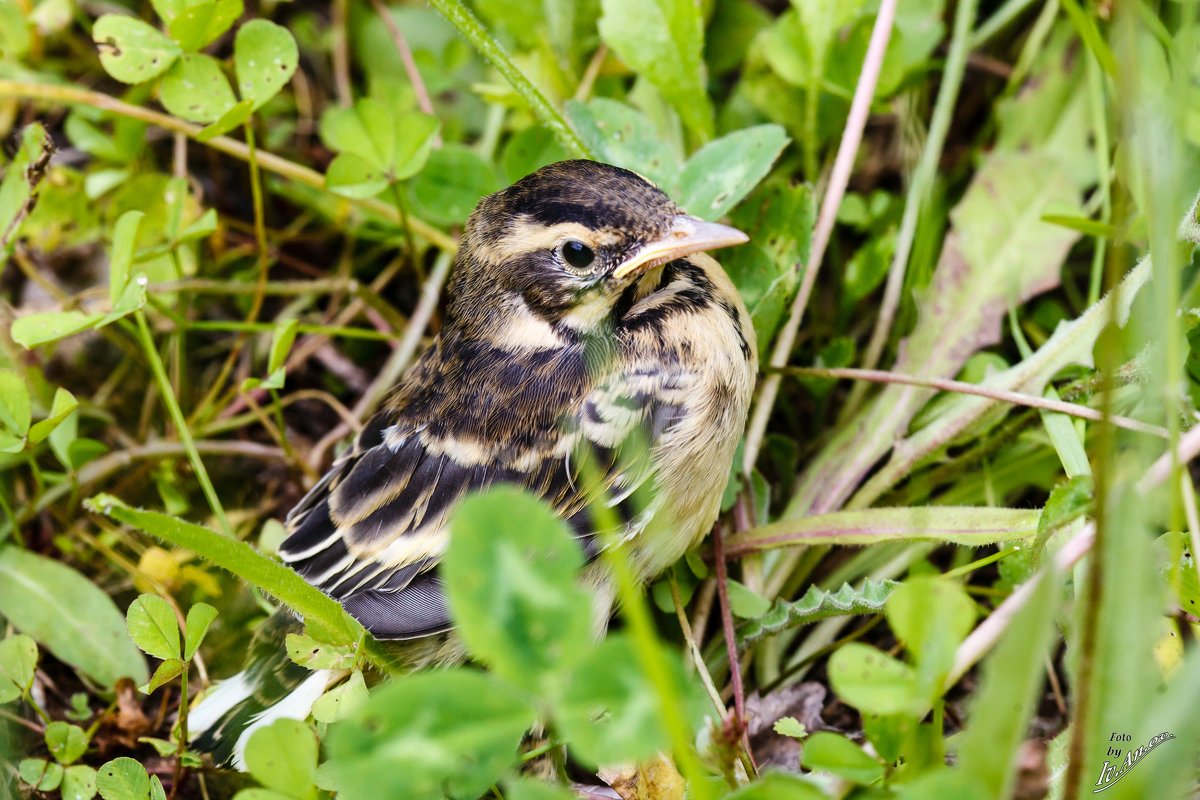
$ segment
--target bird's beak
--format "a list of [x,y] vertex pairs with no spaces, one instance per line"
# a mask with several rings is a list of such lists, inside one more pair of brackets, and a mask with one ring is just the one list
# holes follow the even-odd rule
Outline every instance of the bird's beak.
[[717,223],[705,221],[692,216],[681,214],[674,217],[673,223],[667,233],[662,238],[649,242],[636,251],[613,271],[612,278],[619,280],[693,253],[746,243],[749,239],[746,234],[732,227]]

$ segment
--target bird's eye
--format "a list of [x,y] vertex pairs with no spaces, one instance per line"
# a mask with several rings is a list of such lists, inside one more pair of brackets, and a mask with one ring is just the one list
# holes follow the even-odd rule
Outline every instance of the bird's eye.
[[567,264],[576,269],[585,269],[591,266],[595,259],[595,252],[589,247],[576,239],[569,239],[560,246],[560,251],[563,259]]

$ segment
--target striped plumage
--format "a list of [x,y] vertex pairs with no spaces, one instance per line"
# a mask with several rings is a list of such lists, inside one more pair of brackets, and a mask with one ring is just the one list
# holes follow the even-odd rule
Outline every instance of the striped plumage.
[[686,216],[665,194],[632,172],[587,161],[569,161],[549,166],[481,201],[466,227],[440,334],[343,456],[287,517],[288,532],[279,555],[310,582],[335,598],[377,638],[414,640],[414,663],[462,656],[445,644],[451,624],[436,569],[447,542],[447,517],[464,494],[499,482],[521,485],[550,502],[575,532],[589,559],[598,551],[589,503],[601,500],[618,510],[622,537],[644,579],[659,573],[699,540],[713,523],[750,399],[756,367],[755,336],[738,293],[716,261],[699,251],[746,240],[735,230]]

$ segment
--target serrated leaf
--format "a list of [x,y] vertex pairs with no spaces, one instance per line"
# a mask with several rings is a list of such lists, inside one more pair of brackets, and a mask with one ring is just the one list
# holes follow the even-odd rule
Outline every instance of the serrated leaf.
[[687,127],[702,141],[710,138],[713,131],[713,114],[707,91],[707,77],[703,57],[703,23],[700,6],[692,0],[601,0],[602,15],[598,26],[601,37],[626,64],[654,84],[674,107]]
[[131,603],[127,611],[126,622],[130,637],[137,646],[148,654],[163,660],[179,659],[181,655],[179,626],[173,608],[163,599],[154,595],[142,594]]
[[143,83],[161,75],[169,69],[182,52],[178,44],[142,20],[122,15],[106,14],[97,19],[92,34],[103,68],[116,80],[129,84]]
[[203,640],[211,624],[218,614],[217,610],[207,603],[199,602],[191,606],[188,611],[185,624],[185,641],[183,657],[185,661],[192,658]]
[[803,739],[810,734],[804,725],[795,718],[790,716],[786,716],[779,719],[773,724],[772,728],[775,733],[797,739]]
[[277,94],[290,80],[298,65],[298,49],[292,34],[285,28],[264,19],[253,19],[240,27],[236,36],[234,46],[234,60],[239,94],[242,98],[252,100],[252,110],[257,110]]
[[237,99],[217,59],[204,54],[190,53],[181,57],[165,75],[160,85],[160,100],[165,108],[174,115],[186,120],[199,123],[213,123],[231,110],[237,103]]
[[184,665],[181,660],[173,658],[160,663],[148,683],[138,687],[138,691],[148,695],[170,682],[182,674]]
[[875,581],[867,580],[861,589],[856,589],[845,582],[837,591],[825,591],[813,585],[800,599],[794,601],[778,600],[767,613],[740,626],[738,630],[739,646],[748,646],[776,633],[836,616],[882,613],[887,599],[898,584],[893,581]]

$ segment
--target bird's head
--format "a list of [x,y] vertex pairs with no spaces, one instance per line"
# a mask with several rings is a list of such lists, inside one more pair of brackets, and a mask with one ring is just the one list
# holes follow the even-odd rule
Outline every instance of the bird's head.
[[533,339],[576,334],[585,335],[606,326],[625,291],[655,268],[690,254],[746,242],[748,237],[736,229],[687,215],[660,189],[630,170],[584,160],[572,160],[545,166],[506,189],[482,199],[467,224],[450,291],[449,320],[491,332]]

